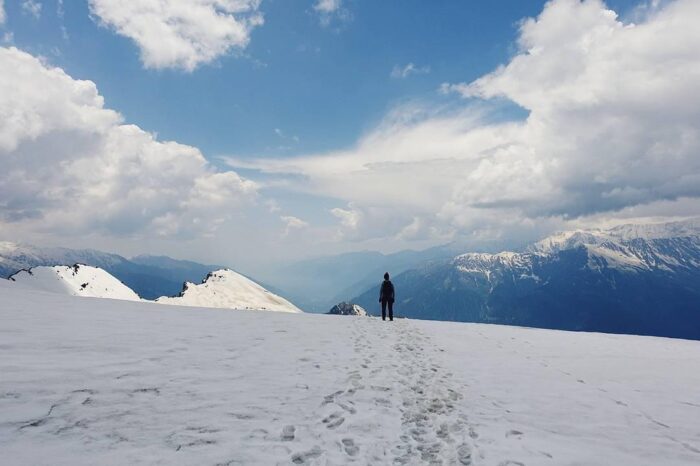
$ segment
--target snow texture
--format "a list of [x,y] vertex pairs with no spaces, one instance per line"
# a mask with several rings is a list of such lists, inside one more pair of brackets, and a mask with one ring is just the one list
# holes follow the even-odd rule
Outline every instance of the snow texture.
[[696,465],[700,460],[700,370],[700,342],[647,337],[576,333],[475,324],[403,320],[383,324],[379,319],[262,312],[224,312],[213,309],[175,308],[151,303],[77,298],[24,290],[0,284],[2,334],[0,358],[0,445],[3,463],[17,465],[158,464],[325,464],[561,465]]
[[210,273],[201,284],[185,283],[183,290],[178,297],[159,297],[156,302],[164,304],[234,309],[263,310],[298,313],[302,311],[285,299],[272,293],[246,277],[229,269],[222,269]]
[[42,266],[20,271],[10,277],[9,281],[18,283],[24,288],[32,289],[55,293],[87,297],[116,299],[138,301],[139,297],[135,292],[107,272],[99,268],[78,264],[71,266]]

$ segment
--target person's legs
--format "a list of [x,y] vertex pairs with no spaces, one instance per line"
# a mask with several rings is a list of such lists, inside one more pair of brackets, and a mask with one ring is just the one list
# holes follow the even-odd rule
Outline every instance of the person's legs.
[[386,320],[386,309],[387,301],[383,300],[381,301],[382,315],[382,320]]
[[388,303],[389,316],[389,320],[392,321],[393,321],[393,303],[394,302],[390,301]]

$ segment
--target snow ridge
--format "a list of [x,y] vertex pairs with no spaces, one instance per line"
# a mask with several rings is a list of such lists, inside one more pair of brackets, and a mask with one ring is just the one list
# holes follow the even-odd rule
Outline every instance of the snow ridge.
[[186,282],[181,293],[175,297],[159,297],[156,302],[164,304],[248,310],[266,310],[284,312],[298,313],[302,311],[290,302],[283,298],[271,292],[244,276],[229,269],[221,269],[212,272],[207,275],[201,284]]
[[672,271],[678,268],[700,268],[700,219],[693,219],[688,221],[645,225],[623,225],[607,230],[578,230],[556,233],[531,245],[522,253],[505,251],[496,254],[478,253],[470,253],[459,255],[453,259],[453,266],[462,272],[469,273],[481,273],[488,277],[496,270],[508,269],[527,273],[537,262],[561,252],[582,248],[588,256],[588,266],[594,270],[612,268],[629,272],[658,270]]
[[77,296],[139,301],[139,296],[132,290],[107,272],[102,269],[81,264],[76,264],[72,266],[41,266],[19,271],[10,277],[10,281],[15,282],[25,288],[48,292]]

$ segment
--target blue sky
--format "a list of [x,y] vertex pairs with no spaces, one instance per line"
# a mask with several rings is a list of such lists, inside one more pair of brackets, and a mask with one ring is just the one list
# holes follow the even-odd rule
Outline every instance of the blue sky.
[[476,250],[495,241],[516,245],[561,229],[609,225],[627,221],[699,215],[696,147],[698,83],[697,29],[686,24],[698,11],[694,0],[538,0],[465,1],[267,0],[115,1],[6,0],[0,3],[1,96],[0,151],[7,169],[0,185],[0,231],[5,239],[71,246],[86,245],[131,254],[150,252],[211,261],[221,256],[245,265],[360,249],[391,251],[459,241]]
[[[349,1],[346,6],[352,17],[322,26],[311,1],[265,0],[260,7],[266,23],[252,32],[250,45],[242,52],[232,53],[194,71],[142,69],[136,45],[129,39],[115,34],[90,17],[86,1],[64,2],[65,18],[58,18],[56,0],[44,0],[39,20],[22,11],[21,0],[7,1],[8,30],[13,31],[15,44],[66,70],[73,77],[95,81],[108,106],[121,112],[128,122],[157,133],[161,139],[174,140],[201,148],[206,155],[235,154],[240,156],[293,155],[350,147],[362,133],[373,127],[395,103],[408,99],[441,99],[437,91],[442,82],[472,81],[503,63],[513,54],[519,20],[539,14],[543,0],[453,1]],[[402,80],[390,77],[393,67],[411,64],[430,68],[428,74],[415,73]],[[626,11],[637,2],[627,0],[607,2],[620,11]],[[69,36],[63,38],[62,25]]]

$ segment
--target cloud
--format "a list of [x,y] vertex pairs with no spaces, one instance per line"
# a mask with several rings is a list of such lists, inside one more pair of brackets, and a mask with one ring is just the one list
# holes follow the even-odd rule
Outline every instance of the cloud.
[[4,7],[4,0],[0,0],[0,25],[2,25],[5,23],[6,19],[6,15]]
[[35,0],[23,0],[21,5],[24,12],[31,15],[36,19],[40,19],[42,8],[42,4]]
[[249,43],[252,30],[263,23],[263,17],[259,10],[260,0],[193,0],[186,2],[179,0],[131,0],[127,2],[119,0],[89,0],[90,10],[104,25],[133,40],[140,49],[142,62],[146,68],[174,68],[192,71],[201,65],[209,63],[235,49],[244,49]]
[[[694,20],[700,16],[700,1],[680,0],[663,4],[636,24],[624,23],[599,0],[556,0],[549,2],[539,16],[521,22],[517,53],[509,62],[473,82],[445,84],[442,89],[464,97],[464,107],[459,111],[412,105],[396,108],[377,129],[362,137],[352,149],[288,159],[258,161],[248,165],[274,176],[305,180],[295,188],[333,198],[343,202],[334,212],[347,238],[402,237],[449,234],[498,236],[519,235],[573,219],[682,198],[698,200],[700,193],[700,34]],[[506,121],[494,115],[506,100],[527,110],[526,119]]]
[[319,15],[319,19],[322,26],[327,27],[331,25],[335,21],[344,22],[348,22],[352,20],[352,16],[351,12],[342,6],[343,0],[317,0],[313,7],[314,11]]
[[314,6],[315,10],[321,13],[329,14],[337,11],[341,8],[342,0],[318,0]]
[[280,219],[286,224],[283,234],[284,238],[295,230],[300,230],[309,227],[309,224],[305,221],[293,216],[280,216]]
[[398,65],[394,66],[390,74],[391,77],[397,79],[405,79],[411,75],[420,74],[428,74],[431,70],[429,66],[418,67],[411,62],[406,65],[402,67]]
[[13,230],[79,235],[93,233],[116,237],[148,236],[185,238],[211,234],[224,222],[255,199],[259,186],[232,171],[220,172],[211,167],[197,148],[170,141],[160,141],[153,135],[134,125],[125,124],[120,113],[104,107],[104,101],[93,82],[73,79],[59,68],[49,67],[36,58],[15,48],[0,48],[0,116],[0,230]]

